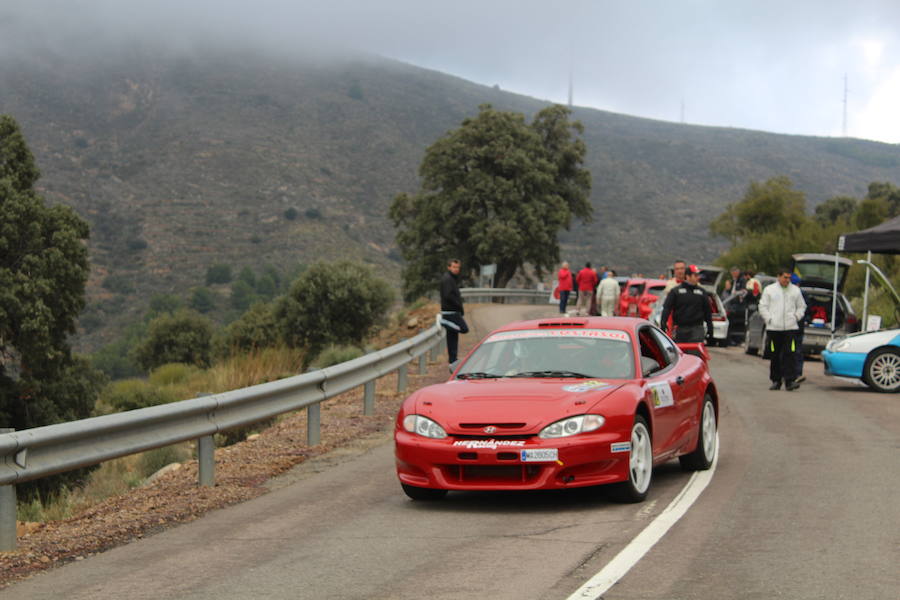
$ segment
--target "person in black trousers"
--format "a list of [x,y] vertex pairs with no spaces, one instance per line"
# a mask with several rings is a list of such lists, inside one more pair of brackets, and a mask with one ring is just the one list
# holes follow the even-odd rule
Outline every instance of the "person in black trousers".
[[458,343],[459,333],[466,334],[469,330],[464,318],[464,309],[458,281],[461,265],[459,259],[450,259],[447,265],[447,270],[442,277],[440,285],[441,317],[441,325],[446,329],[448,358],[451,365],[457,361]]
[[669,315],[672,315],[674,330],[674,341],[683,343],[702,342],[713,333],[710,302],[706,291],[699,287],[699,269],[695,264],[686,268],[685,281],[670,290],[665,299],[660,320],[663,328],[668,321]]

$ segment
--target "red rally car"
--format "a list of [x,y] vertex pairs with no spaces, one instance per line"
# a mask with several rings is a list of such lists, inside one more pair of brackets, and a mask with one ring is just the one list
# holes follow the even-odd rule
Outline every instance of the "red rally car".
[[708,355],[703,344],[675,344],[664,332],[643,319],[623,317],[558,318],[515,322],[492,332],[462,360],[448,382],[423,388],[405,399],[395,422],[396,469],[404,492],[414,500],[439,500],[450,490],[511,490],[552,489],[609,484],[614,499],[627,502],[644,501],[650,487],[653,466],[678,457],[684,470],[708,470],[717,450],[718,395],[706,363]]

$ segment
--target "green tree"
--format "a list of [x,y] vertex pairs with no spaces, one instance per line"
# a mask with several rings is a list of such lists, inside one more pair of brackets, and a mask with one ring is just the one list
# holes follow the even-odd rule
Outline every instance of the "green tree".
[[206,287],[198,287],[192,291],[189,303],[190,308],[202,314],[208,313],[214,309],[216,305],[216,294],[210,289]]
[[871,182],[868,187],[867,198],[884,200],[887,206],[887,218],[892,218],[900,214],[900,188],[888,182]]
[[232,279],[232,273],[230,265],[220,264],[215,264],[207,268],[206,277],[206,285],[221,284],[230,283]]
[[827,200],[815,208],[815,218],[820,225],[825,226],[834,224],[841,220],[848,223],[857,207],[858,201],[851,197],[840,196],[831,198]]
[[229,324],[221,334],[215,338],[214,349],[216,356],[225,357],[240,352],[244,352],[255,349],[275,346],[282,342],[282,337],[274,312],[274,305],[257,302],[237,320]]
[[135,359],[146,372],[166,363],[182,363],[195,365],[201,367],[208,367],[211,359],[212,324],[208,319],[192,311],[182,309],[173,314],[164,314],[152,320],[149,324],[146,338],[134,348]]
[[459,128],[450,132],[429,147],[420,167],[421,189],[415,195],[399,194],[390,207],[390,217],[398,228],[397,241],[406,262],[403,272],[406,299],[414,299],[434,288],[448,258],[458,257],[469,274],[485,264],[497,264],[495,285],[502,288],[526,264],[532,265],[540,276],[559,261],[558,231],[569,228],[573,216],[588,222],[593,212],[589,201],[590,173],[582,167],[586,148],[577,135],[582,132],[581,124],[568,121],[569,110],[561,105],[544,108],[529,125],[522,114],[495,110],[489,105],[481,105],[478,116],[465,119]]
[[258,299],[252,286],[242,279],[232,284],[230,301],[233,308],[242,312],[247,310]]
[[72,355],[66,338],[75,331],[78,315],[84,306],[84,291],[89,269],[85,241],[89,235],[88,224],[67,206],[47,206],[34,189],[39,172],[17,123],[10,116],[0,115],[0,426],[24,429],[88,417],[103,379],[84,359]]
[[144,317],[147,322],[161,315],[174,313],[185,306],[183,300],[178,296],[170,294],[155,294],[150,298],[148,310]]
[[292,285],[288,293],[280,299],[275,308],[275,315],[282,337],[289,347],[307,347],[307,364],[328,344],[361,344],[377,324],[382,321],[393,299],[393,292],[387,283],[374,275],[371,269],[364,265],[349,261],[339,261],[332,263],[317,263],[304,272]]
[[736,244],[753,237],[776,231],[788,232],[796,230],[808,220],[805,211],[805,197],[803,192],[794,189],[789,178],[782,176],[770,179],[764,183],[752,182],[743,199],[739,202],[728,206],[725,211],[710,224],[711,232],[727,239]]

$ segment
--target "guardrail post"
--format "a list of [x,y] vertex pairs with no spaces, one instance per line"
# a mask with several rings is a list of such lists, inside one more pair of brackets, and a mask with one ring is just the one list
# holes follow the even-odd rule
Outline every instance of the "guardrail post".
[[[16,519],[17,515],[16,511],[17,505],[15,487],[12,483],[5,485],[0,485],[0,551],[15,551],[17,542]],[[11,433],[15,431],[13,428],[0,428],[0,433]]]
[[397,391],[398,393],[402,393],[406,391],[407,387],[407,381],[408,365],[404,364],[398,368]]
[[375,390],[375,380],[364,383],[364,415],[370,415],[374,414]]
[[318,403],[307,406],[307,442],[308,446],[317,446],[320,442],[320,403]]
[[215,443],[213,435],[207,435],[199,438],[197,447],[199,471],[198,480],[199,486],[208,487],[213,487],[215,484],[215,466],[214,457]]
[[427,365],[426,361],[427,357],[424,353],[419,356],[418,361],[418,374],[423,375],[427,373]]
[[430,352],[430,361],[435,362],[437,361],[440,348],[440,340],[431,347]]

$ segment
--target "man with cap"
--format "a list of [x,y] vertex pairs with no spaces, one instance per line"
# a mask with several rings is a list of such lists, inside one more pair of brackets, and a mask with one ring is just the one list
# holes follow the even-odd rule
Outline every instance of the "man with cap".
[[699,268],[694,264],[687,266],[684,281],[670,290],[666,296],[661,315],[660,324],[666,324],[671,313],[674,330],[674,341],[683,343],[702,342],[708,336],[712,336],[713,331],[712,320],[712,313],[707,292],[699,286],[700,274]]

